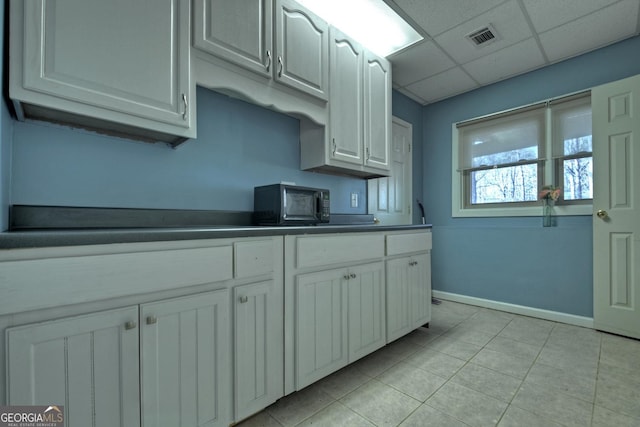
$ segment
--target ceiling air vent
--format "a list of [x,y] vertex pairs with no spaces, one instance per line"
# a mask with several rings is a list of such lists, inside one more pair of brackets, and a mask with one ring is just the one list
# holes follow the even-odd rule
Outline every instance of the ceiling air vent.
[[474,46],[481,47],[485,46],[497,40],[498,39],[497,34],[494,28],[490,25],[488,25],[465,36]]

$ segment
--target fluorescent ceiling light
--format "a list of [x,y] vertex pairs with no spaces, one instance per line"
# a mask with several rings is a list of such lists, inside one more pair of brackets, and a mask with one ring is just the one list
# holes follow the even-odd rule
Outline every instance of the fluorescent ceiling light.
[[385,57],[423,39],[421,35],[416,31],[382,0],[296,0],[301,4],[329,23],[354,39],[371,51],[381,56]]

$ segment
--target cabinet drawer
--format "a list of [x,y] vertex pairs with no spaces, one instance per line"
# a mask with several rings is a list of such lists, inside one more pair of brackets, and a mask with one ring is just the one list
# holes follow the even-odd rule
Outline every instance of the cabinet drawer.
[[233,254],[231,245],[213,247],[111,254],[53,258],[4,262],[0,263],[0,295],[12,295],[12,298],[0,298],[0,314],[5,314],[38,309],[60,305],[81,303],[104,299],[224,281],[232,278],[233,268],[232,258]]
[[430,250],[432,247],[432,233],[427,233],[404,234],[388,235],[386,237],[386,251],[388,256],[396,255],[406,253],[418,252]]
[[257,276],[272,273],[274,270],[274,259],[273,255],[274,247],[272,240],[264,240],[262,241],[239,242],[234,244],[234,253],[235,257],[234,274],[235,278],[243,278]]
[[363,234],[361,235],[351,235],[316,237],[303,237],[297,239],[297,268],[303,268],[312,267],[357,261],[379,258],[384,257],[384,236],[381,234]]

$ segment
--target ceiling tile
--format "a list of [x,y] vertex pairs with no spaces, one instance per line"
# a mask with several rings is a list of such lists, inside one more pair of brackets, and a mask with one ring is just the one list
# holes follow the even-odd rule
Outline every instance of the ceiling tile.
[[637,31],[638,19],[638,11],[640,4],[637,0],[625,0],[587,16],[551,30],[540,35],[540,41],[550,61],[557,61],[595,49],[634,35]]
[[[435,38],[435,41],[459,63],[462,64],[473,60],[529,38],[533,35],[522,11],[516,0],[512,0],[498,7],[446,32]],[[498,34],[498,40],[479,48],[466,39],[466,35],[487,25],[492,24]]]
[[523,0],[526,9],[537,32],[543,32],[581,17],[616,2],[617,0],[564,0],[560,1],[556,0]]
[[534,38],[529,39],[473,61],[466,64],[462,67],[477,81],[483,85],[495,82],[528,71],[541,67],[545,65],[545,60]]
[[408,86],[405,89],[415,94],[428,102],[432,102],[452,96],[479,87],[459,66]]
[[396,90],[420,104],[423,105],[427,104],[427,101],[426,101],[414,93],[406,89],[402,88],[397,88]]
[[408,49],[399,54],[389,58],[393,66],[393,78],[394,82],[402,86],[407,85],[439,73],[447,69],[451,68],[456,65],[448,56],[431,41],[426,41]]
[[394,3],[402,9],[432,37],[458,25],[469,19],[486,11],[504,2],[504,0],[481,0],[483,1],[472,0],[394,0]]

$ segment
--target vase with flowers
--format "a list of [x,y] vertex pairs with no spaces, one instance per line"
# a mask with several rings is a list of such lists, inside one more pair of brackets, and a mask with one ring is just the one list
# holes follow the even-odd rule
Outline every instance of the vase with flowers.
[[543,206],[543,226],[548,227],[552,226],[552,217],[553,207],[555,203],[559,198],[561,193],[561,188],[550,185],[542,187],[538,197],[542,200]]

